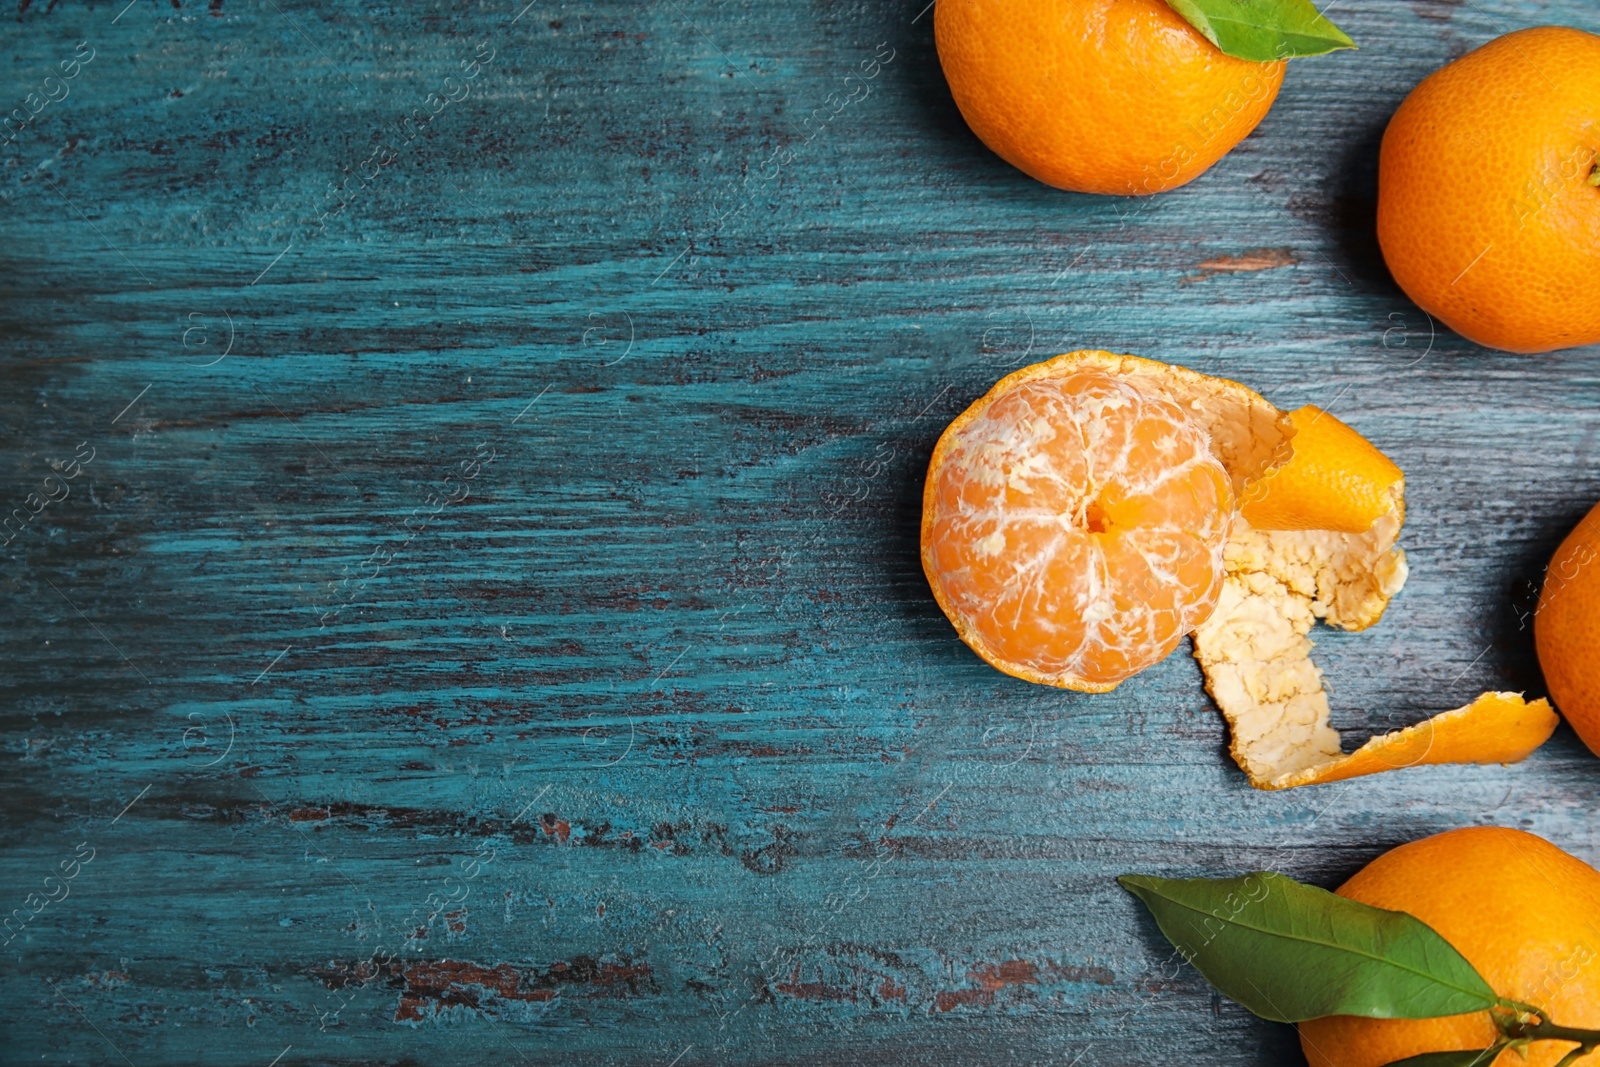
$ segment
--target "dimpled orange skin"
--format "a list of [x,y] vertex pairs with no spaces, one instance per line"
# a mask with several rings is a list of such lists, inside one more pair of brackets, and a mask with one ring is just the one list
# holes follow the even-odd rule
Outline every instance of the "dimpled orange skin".
[[1551,698],[1591,751],[1600,756],[1600,667],[1595,656],[1600,649],[1600,505],[1588,514],[1558,548],[1549,565],[1534,620],[1535,644]]
[[992,151],[1037,180],[1058,188],[1099,194],[1144,195],[1181,186],[1205,171],[1259,124],[1270,108],[1283,80],[1284,63],[1253,63],[1225,55],[1160,0],[941,0],[935,7],[935,35],[940,62],[956,102],[969,126]]
[[[1600,1028],[1600,872],[1534,834],[1506,828],[1476,827],[1446,832],[1396,848],[1372,862],[1337,891],[1342,896],[1382,908],[1407,912],[1431,926],[1469,960],[1498,995],[1542,1007],[1560,1025],[1589,1029]],[[1487,1011],[1428,1020],[1396,1020],[1332,1017],[1300,1023],[1301,1045],[1312,1067],[1376,1067],[1426,1052],[1488,1048],[1499,1034]],[[1575,1044],[1542,1040],[1529,1046],[1526,1061],[1509,1049],[1494,1061],[1495,1067],[1551,1067]],[[1600,1066],[1600,1053],[1576,1060],[1585,1067]]]
[[1466,338],[1491,347],[1528,354],[1600,341],[1600,189],[1588,184],[1600,143],[1600,36],[1564,27],[1537,27],[1502,36],[1432,74],[1408,96],[1389,123],[1380,152],[1378,238],[1392,275],[1413,301]]
[[1093,368],[1014,384],[1008,378],[951,424],[935,450],[924,492],[923,564],[936,598],[965,641],[996,668],[1029,681],[1100,693],[1163,658],[1214,609],[1222,585],[1224,544],[1234,510],[1229,475],[1209,452],[1207,434],[1172,400],[1143,393],[1114,374]]

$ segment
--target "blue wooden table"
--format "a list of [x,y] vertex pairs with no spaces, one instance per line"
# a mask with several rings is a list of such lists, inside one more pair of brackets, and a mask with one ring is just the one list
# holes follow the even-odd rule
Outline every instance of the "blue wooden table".
[[1224,728],[1184,651],[1107,696],[1068,694],[1000,676],[961,645],[929,596],[915,552],[922,469],[943,425],[1006,370],[1079,346],[1133,352],[1246,381],[1285,409],[1316,402],[1371,437],[1408,471],[1411,582],[1376,630],[1315,635],[1348,743],[1501,688],[1543,693],[1527,624],[1544,560],[1599,493],[1600,350],[1522,357],[1487,352],[1432,324],[1388,280],[1373,239],[1376,149],[1388,114],[1425,73],[1502,31],[1547,21],[1600,29],[1586,0],[1371,0],[1332,11],[1363,49],[1294,63],[1279,102],[1256,134],[1192,186],[1154,199],[1086,198],[1043,188],[991,156],[961,124],[938,72],[926,0],[775,5],[726,0],[385,5],[228,0],[21,0],[0,34],[3,106],[23,108],[0,152],[3,484],[4,572],[4,1057],[7,1062],[170,1064],[1273,1064],[1299,1062],[1295,1035],[1216,998],[1112,879],[1120,871],[1217,875],[1266,866],[1331,886],[1393,844],[1464,824],[1520,825],[1599,863],[1600,766],[1568,729],[1519,767],[1421,769],[1287,794],[1256,794],[1227,757]]

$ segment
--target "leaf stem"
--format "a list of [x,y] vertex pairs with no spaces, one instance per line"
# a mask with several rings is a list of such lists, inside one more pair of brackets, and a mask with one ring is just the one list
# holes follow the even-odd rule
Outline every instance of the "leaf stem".
[[1510,1039],[1530,1041],[1555,1040],[1577,1042],[1580,1047],[1562,1059],[1561,1064],[1567,1064],[1600,1047],[1600,1030],[1576,1028],[1559,1025],[1551,1021],[1547,1012],[1528,1004],[1502,999],[1502,1009],[1510,1009],[1515,1013],[1512,1019],[1498,1020],[1501,1031]]
[[1575,1041],[1588,1048],[1600,1047],[1600,1030],[1574,1028],[1562,1026],[1542,1018],[1536,1026],[1527,1028],[1522,1035],[1532,1040],[1562,1040]]
[[1600,162],[1597,162],[1590,174],[1587,180],[1587,184],[1594,187],[1600,187]]

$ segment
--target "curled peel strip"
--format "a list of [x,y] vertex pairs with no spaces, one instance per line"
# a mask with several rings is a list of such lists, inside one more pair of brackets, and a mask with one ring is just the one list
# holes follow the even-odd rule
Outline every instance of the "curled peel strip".
[[1550,737],[1559,721],[1547,701],[1525,702],[1519,694],[1490,692],[1467,706],[1440,714],[1412,727],[1370,739],[1354,753],[1346,755],[1333,728],[1320,670],[1311,662],[1309,632],[1317,620],[1352,631],[1375,624],[1407,578],[1406,556],[1396,545],[1404,520],[1404,479],[1399,469],[1360,435],[1330,415],[1309,405],[1290,414],[1290,456],[1248,486],[1224,556],[1228,572],[1217,610],[1193,635],[1206,686],[1232,728],[1232,754],[1257,789],[1277,789],[1331,782],[1408,766],[1448,763],[1506,763],[1520,761]]

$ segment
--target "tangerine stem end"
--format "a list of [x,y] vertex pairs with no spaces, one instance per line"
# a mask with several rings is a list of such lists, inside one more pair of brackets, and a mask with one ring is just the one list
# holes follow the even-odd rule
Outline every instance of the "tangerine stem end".
[[1577,1058],[1590,1053],[1600,1047],[1600,1030],[1576,1028],[1559,1025],[1550,1020],[1548,1013],[1537,1007],[1501,998],[1498,1008],[1510,1010],[1510,1017],[1497,1016],[1495,1021],[1507,1039],[1535,1041],[1547,1040],[1570,1041],[1578,1043],[1579,1047],[1573,1051]]

